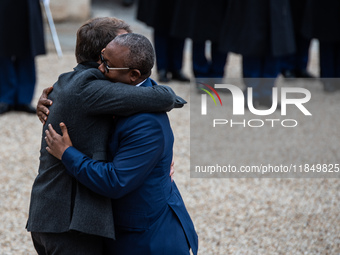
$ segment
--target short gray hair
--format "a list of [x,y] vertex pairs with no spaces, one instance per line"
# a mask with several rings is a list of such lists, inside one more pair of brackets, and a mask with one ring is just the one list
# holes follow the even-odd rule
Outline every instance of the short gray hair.
[[137,69],[141,72],[142,76],[151,76],[151,69],[153,68],[155,59],[155,53],[152,45],[150,41],[144,36],[140,34],[132,33],[128,33],[117,36],[112,42],[119,44],[117,45],[128,47],[129,51],[128,57],[124,60],[124,64],[128,67]]

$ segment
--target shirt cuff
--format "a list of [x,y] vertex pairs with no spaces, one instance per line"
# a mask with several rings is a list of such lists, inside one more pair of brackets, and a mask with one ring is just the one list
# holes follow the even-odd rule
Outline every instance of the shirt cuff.
[[80,152],[75,148],[71,146],[70,145],[64,152],[61,159],[62,162],[66,168],[68,172],[73,174],[71,170],[72,168],[73,162],[74,164],[75,159]]

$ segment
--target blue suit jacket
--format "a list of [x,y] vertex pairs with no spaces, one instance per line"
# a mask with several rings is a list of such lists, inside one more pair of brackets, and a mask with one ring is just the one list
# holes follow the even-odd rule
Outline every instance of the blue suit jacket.
[[[198,248],[198,239],[194,226],[175,183],[171,181],[169,173],[173,155],[172,149],[174,139],[167,113],[141,113],[129,117],[119,118],[110,143],[112,162],[105,163],[93,160],[80,152],[73,147],[69,147],[63,154],[62,160],[68,171],[82,183],[95,192],[112,198],[116,235],[116,241],[112,241],[108,246],[111,254],[170,254],[189,254],[189,246],[196,255]],[[150,85],[153,81],[149,79],[143,85]]]

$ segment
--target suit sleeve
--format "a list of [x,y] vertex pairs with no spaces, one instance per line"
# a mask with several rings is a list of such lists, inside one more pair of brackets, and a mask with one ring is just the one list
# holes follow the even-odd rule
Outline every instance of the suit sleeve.
[[104,80],[94,80],[89,83],[84,85],[82,93],[81,92],[82,107],[87,113],[95,115],[100,114],[106,114],[120,116],[129,116],[136,113],[145,112],[166,112],[176,107],[178,98],[172,89],[168,86],[158,85],[150,87],[139,87],[118,83],[114,83]]
[[139,118],[134,116],[132,121],[131,121],[121,129],[125,130],[121,133],[119,149],[112,162],[102,162],[93,160],[77,150],[73,147],[69,147],[64,153],[62,157],[62,161],[68,172],[72,175],[79,181],[93,191],[104,196],[109,197],[114,199],[119,198],[125,195],[139,187],[147,177],[156,165],[163,153],[164,147],[164,135],[160,124],[155,119]]

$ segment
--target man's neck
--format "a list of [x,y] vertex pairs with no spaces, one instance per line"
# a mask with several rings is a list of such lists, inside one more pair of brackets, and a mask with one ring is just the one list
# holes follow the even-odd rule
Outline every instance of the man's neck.
[[139,83],[134,86],[139,86],[143,84],[146,80],[147,78],[143,80]]
[[142,77],[141,77],[132,83],[131,84],[131,85],[138,86],[142,84],[147,78],[150,78],[148,77],[144,77],[146,76]]

